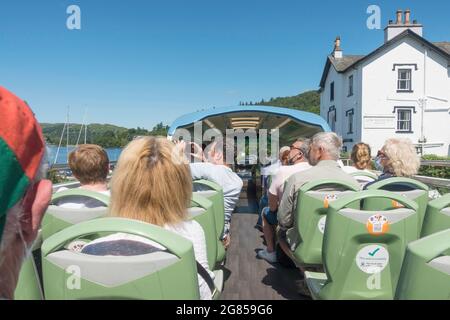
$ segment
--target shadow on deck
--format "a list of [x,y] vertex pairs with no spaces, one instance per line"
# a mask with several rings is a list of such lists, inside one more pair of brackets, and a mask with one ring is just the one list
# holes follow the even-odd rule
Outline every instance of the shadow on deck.
[[266,261],[257,258],[257,250],[263,248],[263,238],[262,233],[254,227],[258,219],[256,194],[255,185],[250,181],[244,181],[244,187],[242,192],[240,201],[233,215],[231,230],[231,244],[227,254],[227,259],[224,267],[225,279],[224,289],[221,299],[226,300],[275,300],[294,299],[299,300],[303,298],[297,293],[296,286],[296,281],[300,279],[300,275],[298,269],[287,269],[278,264],[271,264]]

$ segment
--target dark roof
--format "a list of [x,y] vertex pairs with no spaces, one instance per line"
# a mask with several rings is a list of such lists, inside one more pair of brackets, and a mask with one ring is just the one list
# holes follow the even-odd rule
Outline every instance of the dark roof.
[[328,56],[328,57],[336,70],[336,71],[341,72],[345,70],[350,66],[357,62],[365,57],[364,55],[346,55],[339,59],[335,59],[332,54]]
[[407,37],[411,37],[424,44],[430,48],[435,50],[443,55],[449,59],[450,59],[450,42],[436,42],[434,43],[430,42],[413,31],[408,29],[403,32],[392,39],[388,41],[378,48],[369,54],[365,56],[350,55],[344,56],[340,59],[336,59],[331,55],[328,56],[322,76],[320,84],[320,88],[324,87],[329,68],[333,65],[337,72],[343,73],[355,66],[359,63],[366,60],[375,55],[382,50],[390,45]]
[[442,50],[448,52],[446,53],[450,55],[450,42],[433,42],[434,45]]

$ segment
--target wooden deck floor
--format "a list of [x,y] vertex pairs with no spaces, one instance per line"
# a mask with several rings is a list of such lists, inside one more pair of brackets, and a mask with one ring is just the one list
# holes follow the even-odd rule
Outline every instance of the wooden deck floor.
[[231,231],[231,244],[227,254],[227,259],[224,267],[225,279],[224,290],[220,299],[227,300],[266,300],[303,299],[297,292],[295,283],[300,277],[299,271],[295,269],[287,269],[278,264],[271,264],[266,261],[257,258],[257,250],[263,248],[263,240],[262,233],[254,227],[258,219],[257,208],[257,202],[255,196],[255,186],[250,182],[244,183],[244,187],[239,204],[233,216]]

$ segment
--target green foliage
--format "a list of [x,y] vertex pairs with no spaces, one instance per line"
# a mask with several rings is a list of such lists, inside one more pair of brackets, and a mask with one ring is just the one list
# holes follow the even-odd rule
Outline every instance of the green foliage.
[[[421,166],[421,167],[419,171],[419,175],[427,176],[446,179],[450,179],[450,167],[427,166],[426,166]],[[450,157],[443,157],[435,155],[424,155],[423,158],[425,160],[450,160]]]
[[[86,143],[90,143],[97,144],[105,148],[123,147],[136,136],[158,135],[162,136],[166,136],[168,131],[168,126],[160,122],[150,131],[140,127],[129,129],[108,124],[92,124],[88,125],[86,135]],[[60,123],[56,124],[41,123],[44,136],[48,144],[58,145],[60,140],[64,124]],[[81,124],[70,124],[69,131],[69,145],[76,145],[79,134],[80,134]],[[84,127],[80,137],[79,143],[84,143]],[[67,141],[66,131],[62,141],[62,145],[66,145]]]
[[304,111],[313,113],[320,114],[320,95],[318,91],[312,90],[314,91],[307,91],[298,95],[289,97],[283,97],[271,98],[268,102],[263,99],[259,102],[255,103],[251,102],[240,102],[240,105],[258,105],[275,106],[282,107]]

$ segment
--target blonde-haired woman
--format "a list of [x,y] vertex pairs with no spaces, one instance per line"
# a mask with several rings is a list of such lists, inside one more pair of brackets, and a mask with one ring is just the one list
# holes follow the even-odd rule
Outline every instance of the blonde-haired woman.
[[[196,259],[208,272],[213,279],[214,275],[208,268],[204,231],[198,223],[189,219],[187,210],[190,205],[192,193],[192,180],[189,167],[183,160],[183,155],[176,150],[174,144],[162,137],[141,137],[129,143],[120,156],[111,181],[111,201],[110,208],[111,216],[134,219],[163,227],[180,235],[190,240],[193,244]],[[95,240],[83,248],[84,253],[96,254],[95,245],[100,242],[121,241],[121,240],[143,242],[151,245],[155,244],[141,237],[119,233]],[[205,280],[199,275],[199,285],[201,299],[211,299],[211,292]]]
[[410,139],[404,138],[392,138],[387,140],[386,140],[384,145],[378,153],[375,162],[376,166],[382,173],[378,179],[381,180],[393,177],[411,177],[416,174],[417,174],[420,166],[420,159],[416,152],[415,148]]
[[[365,143],[361,142],[353,146],[350,158],[351,158],[353,165],[351,166],[347,166],[343,167],[344,171],[348,173],[353,175],[358,182],[363,186],[370,182],[374,181],[374,178],[369,177],[363,174],[366,173],[370,173],[370,169],[372,168],[371,163],[371,149],[369,145]],[[359,171],[362,175],[357,175]]]
[[353,150],[352,148],[351,158],[354,167],[359,170],[366,170],[371,169],[371,150],[369,145],[361,142],[354,145]]

